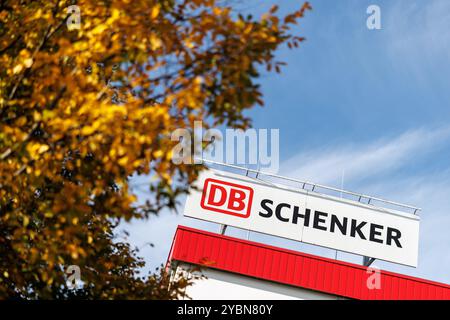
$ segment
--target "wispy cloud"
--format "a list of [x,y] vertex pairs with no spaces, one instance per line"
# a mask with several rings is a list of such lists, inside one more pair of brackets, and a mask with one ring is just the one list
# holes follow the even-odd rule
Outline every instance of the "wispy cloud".
[[450,139],[450,128],[446,127],[432,130],[424,129],[413,130],[392,138],[386,138],[363,145],[347,144],[331,145],[317,149],[300,153],[283,163],[281,173],[292,177],[305,180],[310,180],[318,183],[339,185],[344,171],[345,181],[354,183],[369,177],[374,177],[394,171],[407,164],[427,156]]
[[[450,2],[446,0],[420,1],[412,1],[404,0],[395,2],[388,10],[384,10],[385,24],[387,31],[385,45],[388,60],[393,70],[404,76],[405,82],[415,82],[419,89],[433,92],[435,97],[429,96],[424,97],[429,101],[435,99],[441,103],[449,97],[444,93],[446,89],[441,77],[445,77],[450,71],[450,66],[448,62],[450,58],[450,17]],[[444,96],[442,100],[438,100],[440,96]],[[399,82],[399,87],[403,86]]]
[[425,54],[431,58],[436,59],[436,55],[442,55],[449,57],[450,35],[447,31],[450,27],[450,2],[446,0],[436,0],[424,2],[418,1],[402,0],[404,1],[397,1],[388,10],[384,10],[386,23],[385,24],[389,30],[390,40],[391,44],[390,48],[393,52],[400,53],[402,57],[415,57],[419,54]]

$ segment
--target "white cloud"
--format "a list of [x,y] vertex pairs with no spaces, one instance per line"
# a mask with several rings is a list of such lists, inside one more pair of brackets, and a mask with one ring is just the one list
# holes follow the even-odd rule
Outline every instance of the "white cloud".
[[302,152],[283,163],[281,173],[290,177],[325,184],[333,184],[339,186],[343,171],[345,171],[345,181],[354,182],[362,180],[368,177],[374,177],[381,174],[393,171],[404,165],[428,154],[444,143],[450,136],[450,128],[442,128],[433,130],[420,129],[407,132],[399,136],[389,139],[384,139],[364,145],[335,145],[310,151]]
[[450,2],[446,0],[436,0],[423,2],[408,1],[398,1],[390,8],[383,11],[386,15],[386,26],[389,30],[391,49],[398,53],[402,53],[406,56],[415,56],[418,54],[426,54],[430,57],[435,59],[437,54],[449,57],[450,34],[446,31],[450,28]]
[[[450,67],[448,63],[450,56],[450,16],[450,0],[434,0],[432,1],[396,1],[394,5],[383,11],[386,17],[385,25],[387,30],[385,43],[387,56],[393,69],[399,72],[405,76],[405,82],[415,81],[421,90],[427,89],[439,96],[441,90],[445,88],[439,84],[440,75],[448,74]],[[436,86],[441,87],[436,90]],[[402,84],[399,84],[400,89]]]

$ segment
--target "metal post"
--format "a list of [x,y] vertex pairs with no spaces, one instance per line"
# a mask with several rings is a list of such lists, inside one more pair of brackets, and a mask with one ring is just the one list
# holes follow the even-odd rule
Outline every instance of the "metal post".
[[221,225],[220,232],[221,235],[224,235],[227,228],[227,225]]
[[363,259],[363,266],[369,267],[376,259],[374,258],[372,258],[364,256]]

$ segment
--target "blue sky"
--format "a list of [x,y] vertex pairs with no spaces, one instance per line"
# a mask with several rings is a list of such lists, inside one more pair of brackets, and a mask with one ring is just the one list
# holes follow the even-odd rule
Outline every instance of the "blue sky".
[[[307,39],[298,50],[280,49],[277,56],[288,64],[280,74],[264,74],[260,80],[265,98],[265,108],[258,107],[249,112],[255,128],[280,128],[280,174],[339,187],[343,181],[346,189],[422,207],[419,260],[417,269],[376,261],[375,265],[381,268],[443,282],[450,283],[450,199],[450,89],[450,0],[396,0],[384,1],[342,0],[338,1],[318,0],[310,2],[314,8],[301,22],[296,32]],[[219,226],[196,221],[166,211],[160,216],[125,226],[131,232],[130,241],[139,247],[151,269],[166,260],[176,225],[183,224],[218,232]],[[335,251],[252,233],[250,239],[334,258]],[[381,30],[368,30],[366,26],[366,9],[371,3],[381,7]],[[265,12],[275,1],[253,0],[242,7],[249,12]],[[291,11],[300,5],[301,1],[278,1],[281,13]],[[338,259],[359,263],[362,258],[350,254],[338,253]],[[229,235],[245,237],[245,233],[231,228]],[[147,246],[148,241],[154,243],[154,248]]]

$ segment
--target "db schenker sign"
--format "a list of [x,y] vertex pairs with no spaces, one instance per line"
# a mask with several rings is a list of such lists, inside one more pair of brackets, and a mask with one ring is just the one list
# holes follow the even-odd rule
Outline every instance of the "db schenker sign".
[[186,201],[184,216],[205,220],[321,246],[383,260],[416,267],[418,258],[419,220],[418,216],[393,210],[384,209],[340,198],[290,188],[271,185],[261,181],[247,177],[219,171],[207,170],[201,174]]

